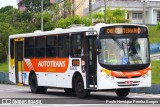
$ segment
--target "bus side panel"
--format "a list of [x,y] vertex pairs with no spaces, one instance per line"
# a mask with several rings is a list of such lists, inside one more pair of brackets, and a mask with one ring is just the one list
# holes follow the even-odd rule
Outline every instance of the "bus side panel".
[[[82,76],[81,67],[81,58],[69,58],[69,63],[68,68],[66,73],[57,73],[56,77],[57,83],[57,87],[72,88],[72,79],[75,72],[79,72]],[[73,61],[79,61],[79,65],[78,66],[74,66]]]
[[16,83],[15,72],[15,63],[14,59],[11,59],[10,57],[9,61],[9,65],[8,63],[9,67],[9,80],[14,83]]

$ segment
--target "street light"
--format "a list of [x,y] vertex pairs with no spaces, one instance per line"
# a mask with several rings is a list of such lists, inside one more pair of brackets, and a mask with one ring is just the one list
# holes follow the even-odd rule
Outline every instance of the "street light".
[[41,0],[41,31],[43,31],[43,0]]
[[146,5],[145,0],[143,0],[143,24],[146,24],[145,18],[146,16]]

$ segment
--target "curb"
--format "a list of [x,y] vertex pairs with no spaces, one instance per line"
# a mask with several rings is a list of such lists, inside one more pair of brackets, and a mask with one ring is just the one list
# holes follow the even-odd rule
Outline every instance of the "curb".
[[160,85],[158,84],[152,84],[151,87],[135,88],[131,88],[131,92],[134,93],[141,93],[154,94],[160,94]]

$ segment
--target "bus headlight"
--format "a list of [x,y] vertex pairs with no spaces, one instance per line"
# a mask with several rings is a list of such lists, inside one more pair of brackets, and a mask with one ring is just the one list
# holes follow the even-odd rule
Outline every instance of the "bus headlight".
[[106,77],[107,78],[111,77],[107,74]]
[[141,77],[145,78],[145,74]]
[[112,81],[114,78],[112,75],[111,77]]

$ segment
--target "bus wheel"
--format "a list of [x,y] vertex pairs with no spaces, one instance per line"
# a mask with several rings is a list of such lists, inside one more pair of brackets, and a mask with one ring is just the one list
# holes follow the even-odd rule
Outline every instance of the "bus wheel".
[[47,88],[46,87],[38,86],[37,78],[35,74],[32,74],[30,78],[29,85],[30,83],[30,88],[32,93],[46,93],[47,92]]
[[90,90],[84,89],[84,83],[82,77],[79,76],[79,78],[78,76],[75,82],[75,92],[77,96],[77,97],[82,98],[88,97],[90,94]]
[[125,88],[123,89],[119,89],[115,90],[115,94],[116,93],[118,97],[124,97],[128,96],[128,95],[130,92],[130,88]]
[[64,88],[65,93],[74,93],[76,91],[72,88]]

